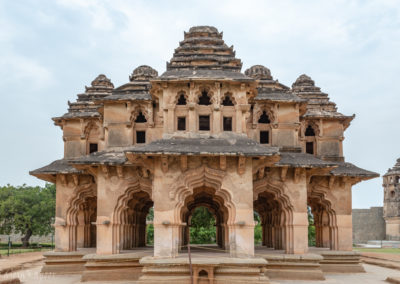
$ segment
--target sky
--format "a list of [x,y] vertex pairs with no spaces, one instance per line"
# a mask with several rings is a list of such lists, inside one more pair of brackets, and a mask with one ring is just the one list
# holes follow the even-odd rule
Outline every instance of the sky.
[[[274,78],[289,87],[302,73],[308,74],[337,105],[339,112],[348,115],[356,114],[356,118],[345,132],[344,153],[347,161],[369,170],[384,174],[400,156],[400,4],[398,0],[326,1],[297,0],[289,1],[234,0],[172,1],[130,1],[114,0],[94,1],[74,0],[12,1],[0,0],[0,185],[44,185],[43,181],[29,175],[29,171],[43,166],[63,156],[62,131],[54,125],[50,117],[60,116],[68,110],[67,101],[76,101],[76,97],[100,73],[106,74],[116,86],[126,83],[133,69],[142,64],[150,65],[161,74],[183,36],[183,32],[196,25],[213,25],[223,32],[227,46],[234,45],[237,57],[243,61],[243,71],[253,65],[262,64],[270,69]],[[382,177],[360,183],[353,188],[353,208],[365,208],[383,205]]]

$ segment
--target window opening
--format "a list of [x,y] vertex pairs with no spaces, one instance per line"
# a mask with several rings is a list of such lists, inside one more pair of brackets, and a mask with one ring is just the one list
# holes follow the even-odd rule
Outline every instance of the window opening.
[[269,131],[260,131],[260,144],[269,144]]
[[310,154],[314,154],[314,143],[312,142],[306,142],[306,153]]
[[186,130],[186,117],[178,117],[177,125],[177,129],[180,131],[182,131]]
[[227,106],[234,106],[233,102],[232,101],[230,96],[228,95],[226,95],[222,103],[222,105]]
[[210,129],[210,116],[199,116],[199,130],[204,131],[209,131]]
[[270,120],[266,112],[267,111],[263,111],[263,112],[258,121],[258,123],[262,123],[266,124],[270,123]]
[[199,98],[199,105],[210,105],[211,103],[210,98],[207,91],[203,91],[201,94],[201,96]]
[[305,132],[305,136],[315,136],[315,132],[311,125],[308,125],[308,126]]
[[146,140],[145,131],[136,131],[136,142],[137,144],[146,143]]
[[145,117],[142,113],[143,112],[139,112],[138,116],[136,118],[135,122],[138,123],[143,123],[147,122],[146,118]]
[[226,131],[232,131],[232,117],[223,117],[223,130]]
[[178,99],[177,104],[178,105],[185,105],[187,104],[186,99],[184,95],[185,94],[181,94]]
[[96,143],[90,143],[89,146],[89,153],[93,153],[98,151],[98,144]]

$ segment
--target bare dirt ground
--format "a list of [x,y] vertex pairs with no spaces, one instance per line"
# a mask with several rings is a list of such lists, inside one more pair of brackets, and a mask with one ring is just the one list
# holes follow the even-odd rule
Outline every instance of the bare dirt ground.
[[32,252],[30,253],[16,254],[8,257],[3,255],[1,259],[0,257],[0,275],[6,273],[21,269],[23,269],[25,265],[30,263],[39,261],[43,259],[43,252]]

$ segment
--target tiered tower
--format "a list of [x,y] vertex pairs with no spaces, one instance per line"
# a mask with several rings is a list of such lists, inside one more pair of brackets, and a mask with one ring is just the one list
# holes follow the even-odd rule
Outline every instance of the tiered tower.
[[387,173],[383,176],[384,198],[384,210],[383,212],[386,223],[386,240],[400,240],[400,159],[397,159],[395,166],[387,171]]

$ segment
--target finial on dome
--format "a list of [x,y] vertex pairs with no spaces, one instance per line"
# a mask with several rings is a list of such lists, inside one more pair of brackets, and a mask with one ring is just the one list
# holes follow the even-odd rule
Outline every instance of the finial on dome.
[[154,69],[151,67],[147,65],[142,65],[133,70],[133,71],[129,78],[131,82],[132,81],[147,81],[158,76],[158,72]]
[[95,88],[103,87],[110,88],[114,88],[114,86],[110,79],[106,77],[107,76],[103,74],[99,74],[91,83],[91,86]]
[[273,78],[269,69],[266,67],[262,65],[255,65],[249,68],[245,71],[245,75],[253,78],[257,80],[272,80]]

